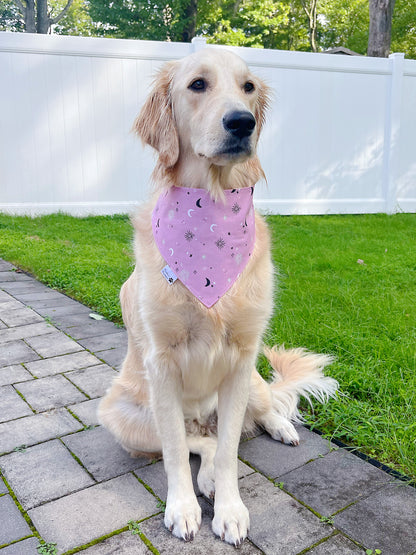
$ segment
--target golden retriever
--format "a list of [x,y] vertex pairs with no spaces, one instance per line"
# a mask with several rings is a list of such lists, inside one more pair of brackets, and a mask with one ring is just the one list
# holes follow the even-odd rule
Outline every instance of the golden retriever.
[[[239,495],[237,468],[238,447],[242,431],[259,424],[275,439],[295,446],[300,441],[292,422],[300,417],[296,406],[300,395],[313,396],[323,402],[337,390],[337,381],[323,375],[323,368],[332,360],[328,356],[308,353],[301,349],[266,349],[265,353],[274,370],[274,381],[269,385],[256,371],[255,364],[265,330],[273,309],[274,272],[271,259],[269,234],[265,221],[254,211],[248,193],[264,174],[255,151],[268,103],[269,89],[238,56],[225,49],[207,48],[178,61],[166,63],[156,77],[153,89],[134,124],[137,135],[158,152],[158,158],[153,177],[155,189],[152,199],[140,207],[134,219],[136,268],[122,288],[120,294],[124,321],[128,332],[128,351],[120,373],[99,405],[99,420],[133,456],[139,453],[162,453],[168,481],[168,492],[164,522],[176,537],[191,541],[201,526],[201,510],[193,490],[188,453],[200,454],[201,464],[197,479],[201,492],[214,500],[213,532],[227,542],[239,547],[248,534],[249,514]],[[172,248],[162,256],[164,239],[155,242],[161,218],[155,224],[155,209],[172,191],[181,198],[197,189],[194,209],[188,209],[181,224],[192,226],[185,234],[190,242],[208,217],[199,217],[201,203],[210,202],[212,216],[226,209],[232,195],[244,194],[249,206],[244,219],[234,227],[241,243],[246,241],[246,263],[241,265],[242,256],[230,251],[228,260],[241,266],[241,271],[229,278],[232,285],[214,301],[202,302],[203,291],[213,291],[201,250],[194,251],[195,274],[203,274],[202,296],[184,285],[180,267]],[[217,224],[209,224],[221,257],[230,234],[217,238]],[[175,211],[164,209],[165,237],[169,236],[169,221],[175,219]],[[241,205],[231,200],[230,211],[237,217]],[[253,226],[246,236],[247,218],[251,216]],[[190,255],[178,246],[183,259]]]

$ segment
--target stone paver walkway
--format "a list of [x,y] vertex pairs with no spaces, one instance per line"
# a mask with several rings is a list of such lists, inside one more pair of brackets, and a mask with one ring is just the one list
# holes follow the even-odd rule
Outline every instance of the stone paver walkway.
[[[200,495],[203,518],[201,531],[193,542],[186,543],[172,537],[163,526],[163,503],[166,498],[166,481],[162,461],[149,463],[147,459],[129,457],[97,422],[96,411],[98,401],[119,369],[126,349],[126,332],[107,321],[96,321],[90,317],[90,309],[39,283],[4,261],[0,262],[0,555],[36,554],[40,542],[57,543],[57,553],[81,551],[87,555],[164,553],[179,554],[233,553],[234,549],[213,536],[210,525],[213,514],[212,504]],[[408,555],[416,553],[416,490],[316,434],[301,427],[301,445],[296,448],[278,444],[264,434],[242,442],[240,450],[240,491],[252,517],[250,535],[241,548],[241,554],[293,555],[307,553],[312,555],[355,554],[378,549],[385,555]],[[199,465],[198,458],[191,457],[194,475]],[[140,522],[129,531],[129,521]]]

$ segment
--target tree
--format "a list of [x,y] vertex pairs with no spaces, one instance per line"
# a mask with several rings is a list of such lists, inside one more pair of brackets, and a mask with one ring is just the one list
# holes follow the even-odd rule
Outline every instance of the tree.
[[0,0],[0,31],[24,31],[24,23],[21,15],[17,6],[10,0]]
[[319,0],[320,12],[318,16],[318,43],[323,50],[327,50],[335,47],[342,46],[356,52],[364,55],[367,49],[368,41],[369,17],[368,0],[351,0],[348,4],[343,1],[337,0]]
[[392,27],[392,35],[391,50],[394,52],[404,52],[408,58],[416,59],[416,2],[407,0],[396,0],[393,16]]
[[[60,21],[67,13],[73,1],[74,0],[67,0],[66,4],[62,10],[57,15],[53,17],[49,8],[47,0],[14,0],[15,5],[23,18],[23,28],[25,32],[32,33],[38,33],[45,34],[49,32],[52,26]],[[4,5],[9,4],[8,8],[10,9],[10,3],[3,2]]]
[[317,39],[317,0],[300,0],[303,9],[308,19],[308,32],[311,48],[313,52],[318,52]]
[[393,13],[394,10],[395,0],[369,0],[369,13],[370,17],[369,34],[367,53],[368,56],[383,57],[388,57],[390,51]]

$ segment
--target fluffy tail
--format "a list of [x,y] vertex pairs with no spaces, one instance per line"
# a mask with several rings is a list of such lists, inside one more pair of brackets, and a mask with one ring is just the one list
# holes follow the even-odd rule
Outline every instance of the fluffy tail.
[[311,396],[322,403],[327,402],[330,397],[334,397],[338,388],[338,381],[323,374],[323,369],[334,361],[333,357],[326,355],[312,353],[300,348],[287,350],[282,347],[274,347],[270,349],[265,347],[264,351],[274,371],[273,381],[270,385],[275,410],[281,415],[290,420],[299,422],[303,420],[297,408],[299,397],[303,395],[312,405]]

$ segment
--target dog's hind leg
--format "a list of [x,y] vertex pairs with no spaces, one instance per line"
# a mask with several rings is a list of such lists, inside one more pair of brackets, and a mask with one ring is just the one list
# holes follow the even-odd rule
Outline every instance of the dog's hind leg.
[[326,355],[309,353],[302,349],[293,349],[288,350],[272,348],[264,351],[274,371],[274,378],[271,385],[264,381],[258,373],[254,370],[251,377],[250,394],[246,418],[248,422],[255,422],[262,426],[273,438],[294,445],[299,444],[299,435],[291,422],[303,421],[297,407],[300,396],[305,396],[309,401],[312,396],[320,402],[326,402],[328,398],[334,396],[339,384],[332,378],[324,376],[323,371],[324,367],[332,362],[332,358]]
[[141,455],[156,456],[162,452],[162,445],[157,431],[154,417],[149,404],[149,393],[141,353],[132,335],[128,329],[128,350],[119,376],[117,376],[101,401],[98,408],[98,416],[100,423],[106,427],[115,437],[122,447],[133,456]]
[[198,487],[203,494],[208,498],[213,499],[215,494],[215,473],[214,460],[217,447],[217,440],[211,437],[191,436],[187,436],[187,442],[189,450],[191,453],[199,455],[201,459],[201,463],[197,478]]
[[274,406],[273,397],[273,393],[270,385],[262,378],[258,372],[254,369],[251,376],[250,391],[244,429],[250,432],[253,427],[253,423],[259,425],[267,431],[273,439],[291,445],[299,445],[299,440],[298,433],[286,414],[279,413]]

